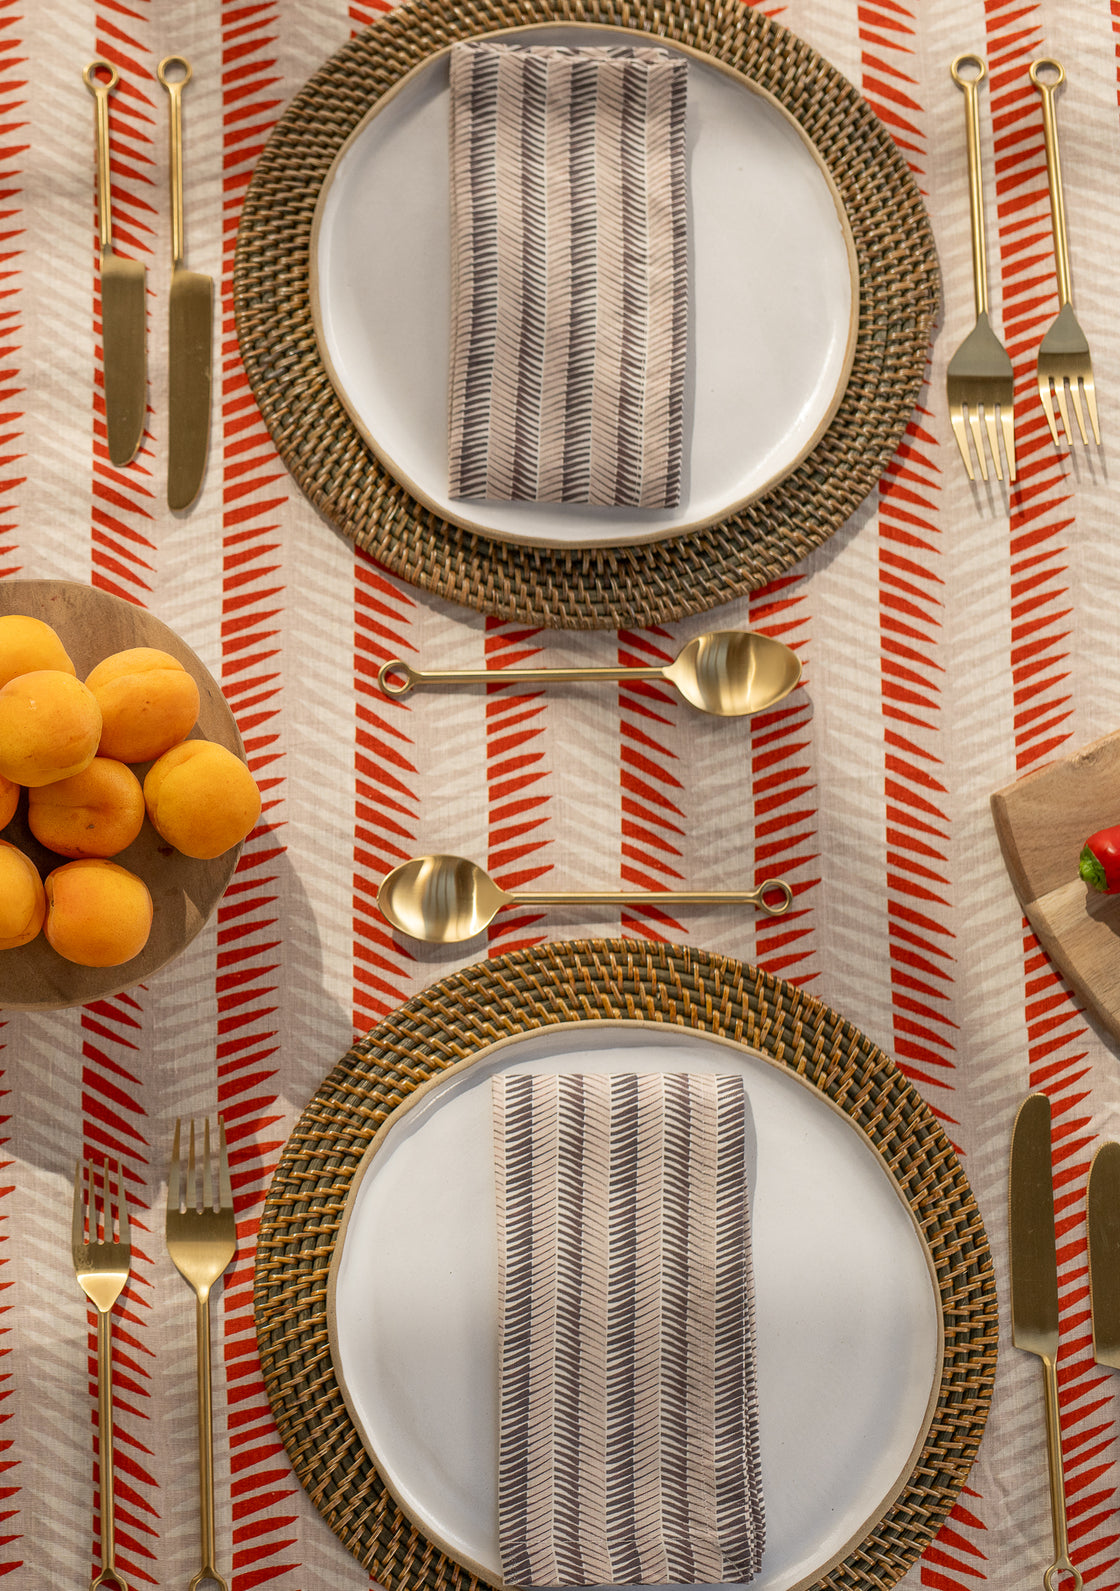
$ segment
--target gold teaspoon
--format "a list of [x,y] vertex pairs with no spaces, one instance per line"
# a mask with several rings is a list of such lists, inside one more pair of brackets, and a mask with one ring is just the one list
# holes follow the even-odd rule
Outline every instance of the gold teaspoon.
[[391,659],[380,668],[378,678],[381,689],[389,696],[402,697],[417,685],[502,684],[590,681],[667,681],[688,703],[706,713],[727,717],[753,714],[775,705],[793,690],[801,678],[801,663],[794,651],[766,634],[732,630],[712,632],[690,640],[670,664],[629,668],[572,667],[422,672],[400,659]]
[[387,874],[378,888],[377,903],[383,915],[398,930],[418,940],[441,945],[469,940],[486,928],[500,909],[508,905],[589,905],[631,903],[674,904],[750,904],[770,915],[782,915],[792,902],[792,891],[785,881],[770,879],[753,889],[741,891],[557,892],[521,892],[514,896],[499,887],[481,867],[466,858],[441,854],[410,859]]

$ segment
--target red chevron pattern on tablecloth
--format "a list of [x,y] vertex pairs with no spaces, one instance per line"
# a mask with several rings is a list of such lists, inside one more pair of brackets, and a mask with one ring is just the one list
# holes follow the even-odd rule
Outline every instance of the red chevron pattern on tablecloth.
[[[85,1007],[81,1014],[82,1045],[83,1153],[92,1164],[121,1164],[133,1233],[129,1280],[114,1319],[113,1346],[117,1540],[117,1567],[132,1582],[155,1585],[160,1486],[150,1462],[150,1440],[146,1428],[152,1412],[150,1310],[153,1256],[147,1212],[150,1175],[143,1067],[137,1063],[149,1030],[142,989]],[[94,52],[117,67],[121,77],[110,104],[111,188],[115,244],[130,257],[151,264],[154,209],[151,198],[156,158],[153,133],[151,16],[146,3],[135,9],[110,2],[97,11]],[[99,351],[95,392],[90,551],[92,584],[143,606],[151,589],[156,549],[152,537],[151,434],[144,433],[136,467],[117,469],[108,460]],[[101,1494],[97,1431],[95,1311],[90,1310],[90,1409],[98,1506]],[[99,334],[101,307],[96,252],[93,271],[95,336]],[[94,1571],[103,1566],[95,1548]]]
[[[1049,52],[1044,20],[1038,7],[989,2],[986,8],[1007,345],[1016,369],[1016,425],[1020,473],[1011,513],[1011,670],[1014,683],[1016,761],[1020,772],[1049,760],[1068,742],[1072,727],[1067,630],[1070,601],[1066,546],[1076,530],[1070,476],[1054,449],[1036,389],[1035,366],[1038,344],[1057,311],[1039,97],[1028,78],[1029,62]],[[1086,1032],[1080,1013],[1049,967],[1031,931],[1024,931],[1025,1016],[1029,1041],[1031,1087],[1050,1094],[1053,1112],[1054,1169],[1062,1328],[1058,1376],[1066,1437],[1063,1444],[1071,1555],[1089,1583],[1106,1573],[1115,1558],[1111,1542],[1094,1536],[1101,1505],[1101,1446],[1109,1434],[1099,1415],[1103,1376],[1093,1367],[1083,1213],[1092,1134],[1085,1103],[1087,1075]],[[1037,1439],[1041,1398],[1034,1409]],[[1036,1440],[1035,1470],[1042,1466]]]
[[785,879],[795,895],[789,909],[780,917],[757,916],[755,931],[757,940],[756,962],[766,970],[804,988],[814,979],[813,890],[821,875],[815,829],[817,796],[810,746],[810,696],[805,659],[808,648],[808,609],[802,577],[792,576],[772,582],[749,600],[749,628],[771,636],[794,650],[803,661],[803,686],[772,710],[752,717],[750,725],[750,785],[753,799],[754,885],[771,878]]
[[238,1252],[226,1279],[221,1348],[228,1380],[228,1419],[233,1517],[233,1586],[240,1591],[283,1578],[293,1566],[296,1485],[281,1459],[255,1348],[252,1279],[255,1233],[262,1201],[285,1138],[277,1080],[282,933],[277,906],[285,804],[285,767],[281,744],[282,648],[285,603],[281,517],[289,492],[239,361],[233,312],[232,271],[237,219],[254,164],[278,109],[276,89],[278,17],[272,5],[241,5],[229,0],[222,14],[225,245],[220,300],[221,373],[220,400],[226,442],[222,473],[223,562],[221,683],[242,731],[246,754],[263,796],[261,824],[248,841],[218,914],[217,999],[218,1102],[226,1121],[238,1227]]
[[[1120,267],[1120,0],[942,0],[791,0],[763,7],[861,88],[909,163],[929,204],[945,300],[918,409],[878,489],[828,545],[754,595],[675,624],[596,634],[531,630],[434,599],[353,551],[295,488],[264,426],[238,356],[231,274],[242,202],[255,165],[292,95],[353,30],[378,24],[385,0],[63,0],[55,7],[0,4],[0,575],[88,580],[163,617],[196,649],[227,691],[264,793],[264,813],[219,912],[178,963],[144,987],[79,1010],[3,1013],[0,1212],[4,1398],[0,1404],[0,1574],[33,1587],[83,1584],[97,1551],[94,1333],[65,1246],[75,1156],[122,1161],[133,1219],[133,1277],[115,1318],[119,1565],[132,1586],[186,1584],[197,1553],[191,1300],[164,1251],[161,1204],[173,1116],[224,1110],[231,1144],[240,1246],[214,1307],[219,1559],[235,1590],[338,1591],[370,1584],[295,1479],[267,1403],[256,1348],[252,1290],[256,1229],[270,1176],[297,1115],[349,1040],[433,980],[492,953],[545,940],[625,933],[684,942],[760,965],[821,995],[899,1059],[958,1146],[993,1240],[997,1279],[1006,1288],[1006,1156],[1014,1107],[1035,1086],[1052,1097],[1062,1303],[1061,1404],[1074,1555],[1092,1591],[1118,1591],[1117,1381],[1091,1362],[1084,1236],[1085,1175],[1095,1143],[1120,1134],[1116,1047],[1088,1020],[1024,923],[1007,883],[986,805],[992,789],[1120,724],[1120,650],[1113,645],[1120,552],[1112,460],[1120,361],[1113,314]],[[1036,1361],[1012,1347],[1005,1319],[994,1413],[968,1485],[907,1583],[945,1591],[1016,1588],[1040,1577],[1050,1551],[1042,1394]],[[396,654],[423,668],[666,664],[690,637],[715,628],[758,629],[790,644],[805,664],[803,688],[749,723],[695,714],[663,683],[420,690],[399,702],[381,695],[376,669]],[[428,949],[391,932],[374,905],[377,882],[399,860],[439,848],[475,857],[507,889],[728,888],[782,876],[796,893],[784,918],[731,908],[507,910],[472,944]],[[1016,364],[1020,481],[1014,493],[968,485],[944,411],[944,366],[972,313],[963,105],[947,66],[974,48],[991,70],[981,98],[993,315]],[[185,109],[188,265],[216,275],[215,406],[208,481],[189,514],[166,510],[167,107],[155,63],[181,49],[196,65]],[[97,53],[122,70],[110,115],[115,233],[123,251],[148,263],[149,423],[135,464],[115,470],[105,451],[92,107],[80,70]],[[1063,58],[1070,77],[1059,103],[1074,278],[1097,369],[1103,448],[1055,452],[1034,390],[1034,355],[1057,304],[1041,120],[1025,67],[1039,53]]]
[[[681,866],[681,842],[687,822],[683,778],[679,765],[677,722],[679,705],[674,688],[667,683],[638,681],[619,686],[620,722],[620,782],[622,846],[621,888],[636,891],[669,891],[685,887]],[[638,904],[621,909],[622,932],[658,941],[677,941],[689,935],[690,912],[678,907]],[[617,660],[619,668],[660,668],[671,662],[675,651],[667,631],[661,628],[619,633]]]
[[377,671],[390,657],[410,657],[409,616],[414,604],[399,585],[365,557],[355,560],[355,636],[354,675],[357,700],[355,845],[353,861],[354,971],[353,1027],[363,1032],[405,999],[411,978],[411,957],[376,909],[376,885],[385,874],[414,854],[418,805],[417,770],[412,757],[412,716],[408,702],[388,700],[377,685]]
[[[487,795],[488,799],[487,869],[500,887],[511,892],[555,888],[552,856],[550,774],[546,749],[548,711],[544,687],[511,692],[498,685],[487,687],[485,706]],[[488,619],[485,628],[485,667],[495,669],[540,666],[541,656],[537,631]],[[488,930],[488,949],[492,955],[541,942],[544,938],[545,912],[519,905],[501,913]]]

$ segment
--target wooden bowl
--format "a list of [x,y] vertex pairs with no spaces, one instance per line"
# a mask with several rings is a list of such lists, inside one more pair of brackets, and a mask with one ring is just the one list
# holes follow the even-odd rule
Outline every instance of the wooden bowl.
[[[0,951],[0,1008],[15,1010],[50,1010],[85,1004],[148,980],[177,957],[204,926],[228,885],[242,848],[238,845],[214,860],[193,860],[165,845],[146,818],[138,839],[112,859],[142,878],[151,892],[154,908],[152,931],[143,952],[128,962],[112,968],[86,968],[65,960],[54,951],[43,934],[22,947]],[[234,719],[218,685],[196,655],[171,629],[142,608],[82,583],[53,580],[0,580],[0,614],[23,614],[43,620],[56,629],[82,680],[107,655],[131,647],[155,647],[176,657],[193,676],[200,691],[200,714],[191,737],[217,741],[244,759],[244,748]],[[32,857],[42,877],[68,860],[40,845],[27,826],[27,793],[23,793],[15,817],[0,835]],[[151,763],[131,765],[142,782]]]
[[1112,733],[1042,767],[992,795],[991,808],[1004,860],[1018,900],[1044,950],[1106,1032],[1120,1039],[1120,894],[1105,895],[1092,889],[1078,875],[1080,851],[1091,834],[1120,822],[1120,733]]

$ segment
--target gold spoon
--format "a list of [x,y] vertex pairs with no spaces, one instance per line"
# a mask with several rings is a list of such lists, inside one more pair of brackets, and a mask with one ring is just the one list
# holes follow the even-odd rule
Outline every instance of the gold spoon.
[[[390,924],[405,934],[428,943],[445,944],[469,940],[486,928],[501,908],[510,904],[539,905],[586,905],[632,903],[677,904],[750,904],[771,915],[782,915],[792,902],[792,890],[783,880],[767,880],[754,889],[742,891],[556,892],[525,892],[513,895],[500,888],[481,867],[471,861],[453,855],[440,854],[410,859],[387,874],[378,888],[377,905]],[[765,896],[779,896],[773,904]]]
[[402,697],[416,685],[495,684],[589,681],[665,681],[673,685],[688,703],[706,713],[726,717],[753,714],[776,704],[792,691],[801,678],[801,664],[796,654],[782,643],[764,634],[733,630],[708,633],[688,642],[669,665],[631,668],[603,668],[589,667],[421,672],[399,658],[390,660],[381,667],[378,678],[381,689],[390,696]]

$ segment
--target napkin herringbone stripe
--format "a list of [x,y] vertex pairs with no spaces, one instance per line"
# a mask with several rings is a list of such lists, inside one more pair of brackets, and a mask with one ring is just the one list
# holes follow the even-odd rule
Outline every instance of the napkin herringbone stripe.
[[452,496],[656,507],[675,506],[680,494],[687,308],[684,146],[687,63],[660,49],[527,47],[477,42],[456,44],[450,60],[452,283],[449,451]]
[[501,1334],[499,1484],[499,1526],[504,1576],[529,1585],[708,1583],[750,1580],[760,1562],[764,1531],[753,1378],[753,1319],[745,1149],[746,1100],[741,1078],[687,1075],[498,1075],[493,1082]]

